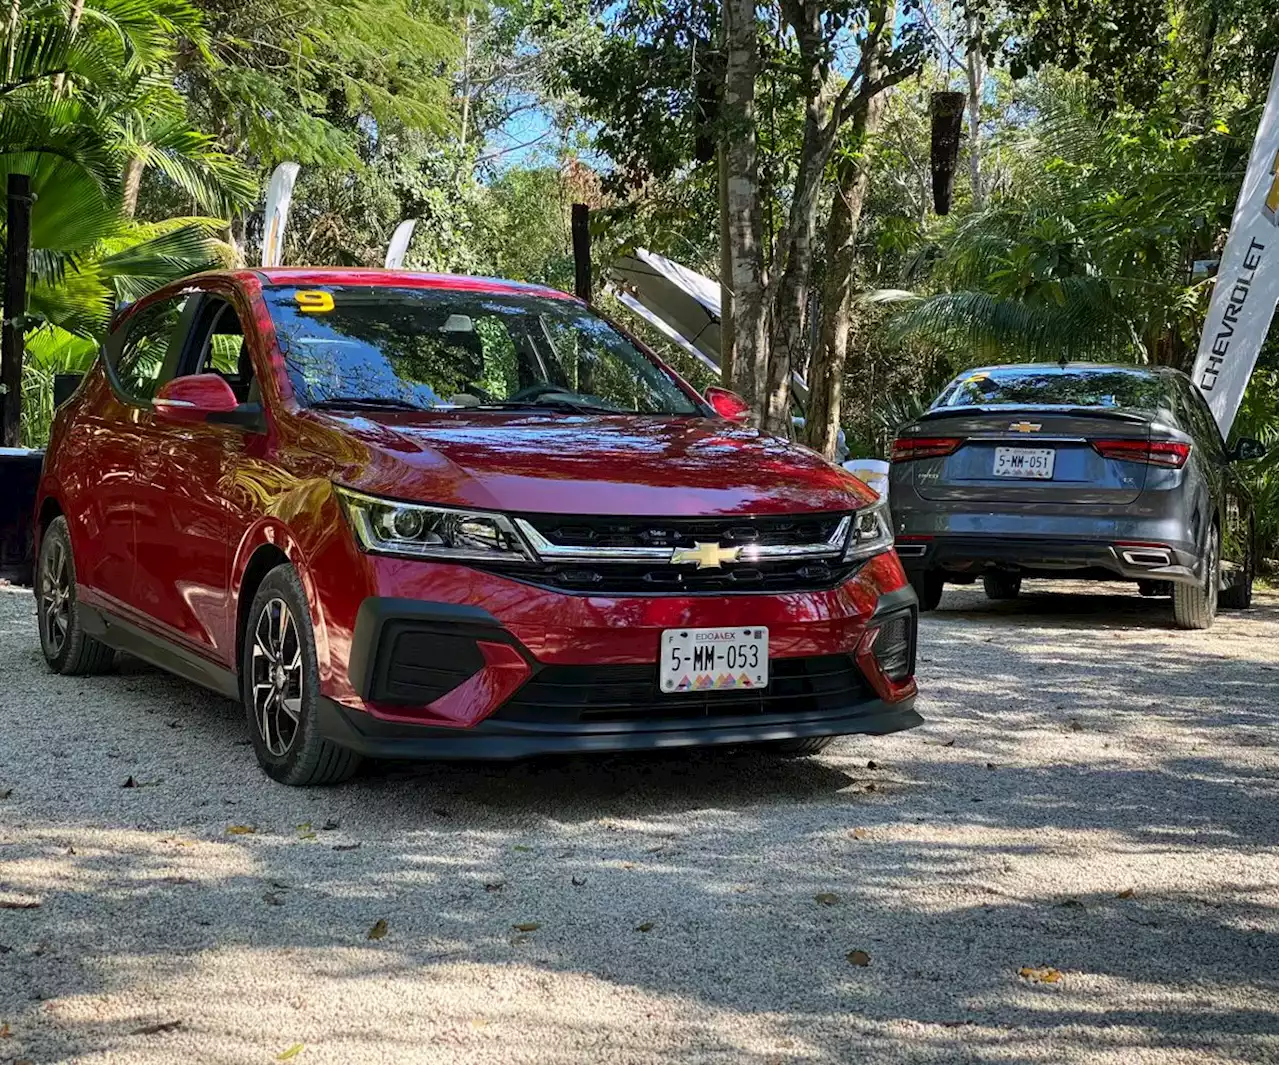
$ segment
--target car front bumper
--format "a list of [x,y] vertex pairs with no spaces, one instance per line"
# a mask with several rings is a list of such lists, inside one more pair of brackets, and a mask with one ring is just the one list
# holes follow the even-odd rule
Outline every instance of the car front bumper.
[[[333,742],[370,756],[388,758],[512,758],[551,753],[664,749],[683,746],[736,744],[853,733],[887,734],[922,723],[914,708],[915,597],[892,553],[870,560],[842,585],[825,591],[769,595],[605,598],[558,593],[492,574],[469,571],[466,602],[443,602],[439,595],[462,568],[376,559],[371,595],[362,598],[350,622],[330,614],[324,624],[329,655],[322,679],[320,726]],[[660,633],[668,627],[737,626],[745,623],[769,627],[772,680],[766,691],[660,695],[656,689]],[[906,671],[881,668],[881,655],[907,638]],[[626,690],[622,707],[612,707],[610,692]],[[605,690],[593,692],[596,676]]]

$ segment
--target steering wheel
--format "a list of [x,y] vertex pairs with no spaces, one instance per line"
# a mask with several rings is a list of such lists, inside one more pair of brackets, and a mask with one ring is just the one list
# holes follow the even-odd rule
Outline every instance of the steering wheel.
[[520,390],[508,397],[508,402],[516,402],[536,399],[551,394],[559,394],[569,396],[575,395],[572,391],[564,387],[544,382],[532,385]]

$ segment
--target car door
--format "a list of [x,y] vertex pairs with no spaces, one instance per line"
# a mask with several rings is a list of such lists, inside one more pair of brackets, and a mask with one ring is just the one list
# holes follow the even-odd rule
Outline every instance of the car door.
[[[228,666],[234,661],[235,639],[228,603],[232,535],[227,498],[227,476],[245,445],[246,429],[224,424],[171,422],[152,417],[145,423],[137,528],[137,555],[132,599],[159,626],[163,635]],[[249,392],[252,370],[243,354],[244,336],[239,315],[224,293],[205,291],[188,311],[189,327],[173,376],[212,372],[220,374],[239,395]]]
[[187,298],[185,292],[143,306],[123,321],[108,337],[102,350],[108,387],[101,402],[86,407],[77,434],[82,457],[78,465],[92,473],[94,483],[83,485],[84,506],[80,524],[89,542],[78,546],[80,581],[104,597],[112,607],[130,606],[136,556],[135,523],[138,501],[136,490],[146,425],[149,420],[151,401],[162,382],[165,364]]
[[1213,503],[1221,517],[1221,557],[1227,568],[1245,565],[1248,544],[1250,501],[1247,492],[1241,483],[1211,411],[1202,393],[1189,382],[1179,378],[1185,397],[1184,404],[1190,431],[1203,458],[1202,470],[1211,487]]

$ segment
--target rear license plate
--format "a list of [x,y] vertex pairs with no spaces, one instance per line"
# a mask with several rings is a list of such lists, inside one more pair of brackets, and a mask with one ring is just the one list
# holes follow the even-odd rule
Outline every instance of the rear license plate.
[[996,447],[993,471],[993,476],[1030,479],[1052,479],[1054,468],[1055,450],[1051,448],[1032,448]]
[[739,627],[735,628],[692,628],[663,630],[661,638],[660,683],[662,691],[668,693],[765,688],[768,683],[768,629],[761,627]]

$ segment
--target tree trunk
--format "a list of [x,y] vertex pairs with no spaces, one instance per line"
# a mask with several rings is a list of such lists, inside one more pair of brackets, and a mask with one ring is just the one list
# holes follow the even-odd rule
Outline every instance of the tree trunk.
[[[69,37],[74,38],[83,15],[86,0],[72,0],[68,19]],[[55,76],[53,83],[53,94],[55,98],[61,97],[65,81],[65,73],[60,73]],[[15,0],[15,9],[19,1]]]
[[728,148],[722,135],[717,151],[719,257],[720,261],[720,312],[721,385],[732,390],[735,386],[735,352],[733,322],[733,300],[731,284],[732,262],[729,239]]
[[967,68],[969,95],[968,106],[970,179],[973,207],[981,211],[985,202],[985,194],[982,183],[980,149],[980,111],[984,80],[983,58],[979,46],[974,40],[977,30],[976,22],[971,13],[966,20],[970,42],[967,57]]
[[[830,460],[834,458],[839,429],[842,393],[851,322],[853,278],[858,229],[869,183],[869,173],[860,156],[868,136],[877,131],[884,105],[884,94],[871,95],[851,118],[851,140],[858,155],[843,155],[837,164],[836,185],[826,236],[827,269],[822,300],[824,310],[817,348],[808,374],[809,401],[806,413],[805,442]],[[879,57],[873,53],[866,58],[866,77],[873,81],[879,74]],[[891,22],[894,17],[894,5],[888,5],[875,12],[876,17]]]
[[122,181],[122,212],[126,217],[133,218],[136,212],[141,180],[143,172],[143,162],[138,156],[130,156],[125,165]]
[[759,60],[754,0],[725,0],[723,14],[727,23],[725,89],[723,114],[726,140],[727,256],[729,264],[729,286],[733,294],[731,313],[734,350],[733,361],[734,385],[752,407],[757,409],[768,371],[768,352],[764,290],[761,218],[756,138],[755,83]]

